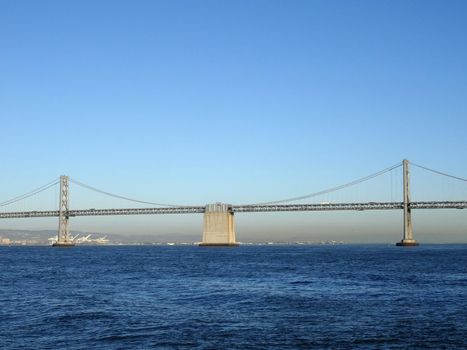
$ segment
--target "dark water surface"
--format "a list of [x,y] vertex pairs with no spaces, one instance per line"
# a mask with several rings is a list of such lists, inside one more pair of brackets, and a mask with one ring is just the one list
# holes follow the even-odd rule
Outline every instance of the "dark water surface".
[[386,245],[359,246],[245,246],[236,248],[162,247],[80,247],[65,249],[46,247],[0,247],[0,349],[332,349],[467,349],[467,245],[425,245],[414,248],[404,248]]

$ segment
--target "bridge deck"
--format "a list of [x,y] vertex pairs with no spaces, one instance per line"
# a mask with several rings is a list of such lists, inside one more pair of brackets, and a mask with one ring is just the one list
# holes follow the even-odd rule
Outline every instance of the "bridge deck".
[[[233,213],[255,212],[271,212],[294,211],[329,211],[352,210],[358,211],[371,210],[386,210],[403,209],[403,202],[369,202],[367,203],[341,203],[319,204],[295,204],[273,205],[234,205],[230,207]],[[72,210],[68,211],[68,217],[83,216],[98,216],[121,215],[143,215],[166,214],[189,214],[204,213],[206,206],[187,206],[185,207],[140,208],[112,209],[86,209]],[[433,201],[431,202],[410,202],[410,209],[463,209],[467,208],[467,201]],[[59,217],[59,210],[55,211],[37,211],[15,212],[6,212],[0,213],[0,219],[17,218],[44,217]]]

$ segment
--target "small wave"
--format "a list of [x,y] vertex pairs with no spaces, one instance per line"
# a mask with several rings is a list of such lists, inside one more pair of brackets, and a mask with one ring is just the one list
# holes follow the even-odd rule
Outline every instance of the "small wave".
[[294,281],[290,282],[290,284],[297,285],[297,284],[302,285],[306,285],[314,283],[312,282],[314,281],[305,280],[303,281]]

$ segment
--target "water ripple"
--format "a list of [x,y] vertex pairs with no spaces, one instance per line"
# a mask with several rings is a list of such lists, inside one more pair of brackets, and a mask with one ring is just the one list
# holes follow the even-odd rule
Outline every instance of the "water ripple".
[[467,250],[465,245],[422,246],[412,249],[373,245],[368,246],[314,247],[299,246],[267,247],[242,247],[235,249],[200,249],[196,247],[78,247],[64,250],[41,247],[0,248],[0,349],[7,349],[327,349],[441,349],[467,349]]

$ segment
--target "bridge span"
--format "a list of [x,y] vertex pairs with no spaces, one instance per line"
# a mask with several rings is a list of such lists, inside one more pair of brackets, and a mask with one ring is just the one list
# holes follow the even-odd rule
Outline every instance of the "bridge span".
[[[47,217],[59,217],[58,240],[54,246],[73,246],[74,243],[69,233],[69,221],[70,217],[89,216],[135,215],[188,214],[204,214],[204,220],[203,237],[201,245],[210,246],[236,246],[234,213],[317,211],[355,211],[378,210],[403,210],[403,240],[396,245],[408,246],[419,245],[413,238],[411,215],[411,209],[467,209],[467,201],[410,201],[409,162],[405,160],[400,164],[384,170],[377,173],[341,186],[331,189],[332,190],[340,189],[372,178],[402,165],[403,169],[403,202],[333,203],[309,204],[280,204],[284,202],[294,201],[312,196],[312,195],[274,202],[254,204],[235,205],[219,203],[195,206],[169,206],[142,208],[105,209],[69,209],[69,176],[60,176],[59,210],[39,211],[22,211],[0,212],[0,219]],[[440,174],[456,178],[463,181],[467,180],[435,171]],[[316,193],[318,194],[330,192],[329,190]],[[128,199],[124,197],[112,195],[119,198]],[[149,203],[140,201],[134,200],[141,203]],[[97,190],[105,194],[109,193]]]
[[[369,202],[367,203],[339,203],[317,204],[294,204],[272,205],[232,205],[220,203],[216,203],[213,205],[226,205],[229,212],[234,213],[278,212],[311,211],[355,211],[378,210],[392,210],[404,208],[404,202]],[[189,206],[173,207],[151,208],[133,208],[111,209],[82,209],[70,210],[64,214],[68,217],[91,216],[139,215],[183,214],[204,214],[207,210],[208,205],[204,206]],[[422,202],[411,202],[409,206],[412,209],[467,209],[467,201],[424,201]],[[57,211],[40,211],[8,212],[0,213],[0,219],[24,218],[43,217],[59,217],[60,213],[57,209]]]

